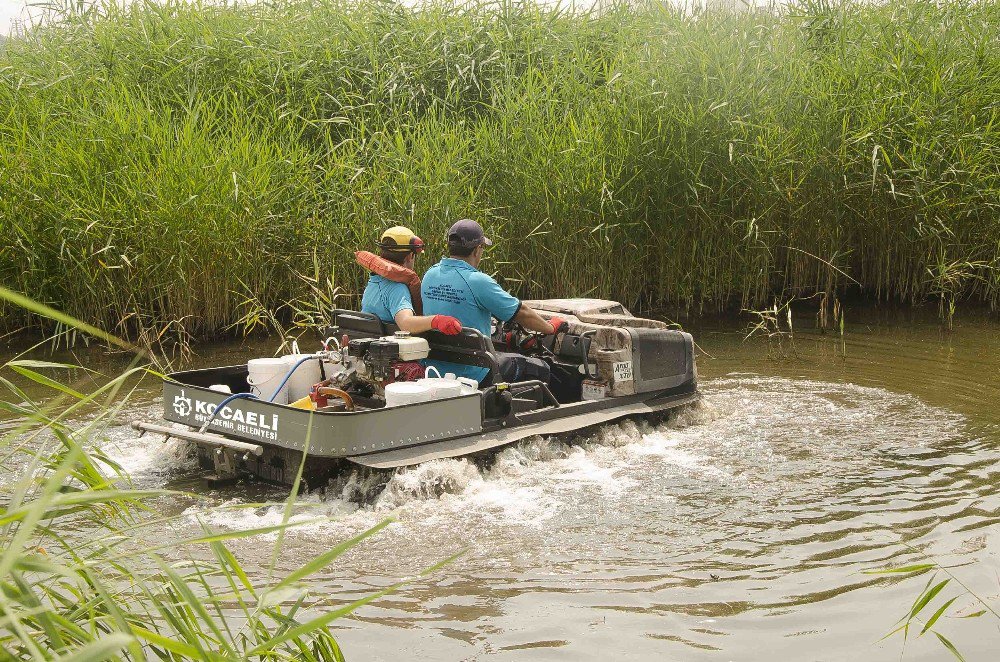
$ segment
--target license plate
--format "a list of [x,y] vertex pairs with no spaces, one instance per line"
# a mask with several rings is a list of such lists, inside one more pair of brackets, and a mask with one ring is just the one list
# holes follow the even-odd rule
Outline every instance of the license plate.
[[615,382],[630,381],[633,379],[633,365],[631,361],[625,361],[623,362],[617,362],[613,364],[613,372]]
[[583,400],[596,400],[606,398],[606,384],[602,381],[588,379],[582,381],[582,396]]

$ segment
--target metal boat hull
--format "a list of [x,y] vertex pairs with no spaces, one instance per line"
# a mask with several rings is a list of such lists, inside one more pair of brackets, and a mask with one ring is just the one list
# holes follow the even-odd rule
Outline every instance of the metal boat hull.
[[[468,455],[511,444],[530,436],[565,434],[628,417],[651,415],[692,403],[700,397],[694,382],[670,390],[573,403],[514,414],[502,421],[484,422],[481,392],[431,402],[354,412],[311,411],[254,399],[233,400],[214,417],[215,408],[229,395],[198,384],[225,382],[227,378],[237,381],[245,376],[245,365],[176,374],[164,381],[164,419],[179,426],[172,429],[138,422],[135,428],[190,440],[198,445],[203,467],[214,469],[219,479],[247,474],[272,482],[291,484],[306,454],[304,476],[310,485],[324,484],[327,476],[349,463],[386,470],[441,458]],[[211,421],[205,431],[198,431],[210,417]]]
[[[529,302],[541,315],[561,315],[569,328],[539,342],[553,371],[549,382],[528,380],[509,384],[500,380],[499,356],[517,349],[503,342],[498,350],[491,338],[472,328],[450,337],[432,331],[423,335],[425,354],[430,359],[485,367],[488,374],[478,392],[398,406],[387,406],[378,388],[359,387],[342,405],[312,411],[252,398],[248,393],[248,365],[186,371],[168,375],[164,382],[164,419],[180,427],[176,429],[137,421],[136,429],[176,436],[197,443],[203,464],[225,481],[248,472],[269,481],[291,483],[302,467],[309,485],[325,485],[325,478],[348,463],[381,469],[405,466],[433,459],[481,453],[532,436],[570,433],[626,417],[653,415],[697,400],[698,394],[693,337],[660,321],[634,317],[618,302],[590,299],[554,299]],[[338,309],[329,333],[335,338],[349,337],[360,349],[365,342],[385,343],[389,327],[372,314]],[[356,359],[379,370],[379,355],[362,349]],[[349,343],[339,366],[352,361]],[[243,394],[230,402],[229,393]]]

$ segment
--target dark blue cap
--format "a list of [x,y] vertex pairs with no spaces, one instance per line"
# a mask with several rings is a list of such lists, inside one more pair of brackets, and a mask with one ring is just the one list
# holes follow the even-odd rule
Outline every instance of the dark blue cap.
[[447,238],[449,245],[453,245],[468,249],[475,248],[482,244],[488,246],[492,246],[492,241],[486,237],[482,228],[478,222],[470,219],[462,219],[453,224],[447,233]]

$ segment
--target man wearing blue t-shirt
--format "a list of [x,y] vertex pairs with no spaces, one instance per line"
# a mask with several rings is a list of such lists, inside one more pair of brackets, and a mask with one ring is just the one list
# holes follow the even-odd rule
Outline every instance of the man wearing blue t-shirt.
[[461,324],[456,318],[445,315],[416,315],[419,307],[415,305],[409,288],[405,282],[389,279],[394,275],[404,278],[411,277],[415,283],[419,280],[413,272],[416,254],[422,252],[424,245],[421,239],[406,227],[396,226],[385,231],[380,238],[379,265],[371,267],[379,269],[384,274],[372,273],[362,296],[361,312],[374,314],[384,323],[394,323],[402,330],[412,333],[420,333],[433,329],[449,335],[461,333]]
[[[515,321],[528,330],[545,334],[554,334],[564,329],[565,321],[555,317],[548,321],[506,291],[490,276],[478,270],[485,247],[493,244],[476,221],[466,219],[456,222],[448,231],[449,257],[443,259],[426,272],[421,285],[421,294],[426,315],[441,314],[457,318],[463,326],[475,328],[488,337],[491,333],[491,316],[501,322]],[[501,375],[495,380],[512,382],[532,379],[549,380],[549,365],[537,358],[514,354],[500,353],[498,357]],[[489,371],[482,367],[432,361],[438,368],[481,381]]]

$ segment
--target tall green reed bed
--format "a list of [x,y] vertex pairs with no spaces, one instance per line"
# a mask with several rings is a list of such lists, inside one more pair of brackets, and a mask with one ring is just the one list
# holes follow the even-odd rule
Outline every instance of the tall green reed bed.
[[[352,262],[352,250],[371,247],[384,226],[406,222],[431,243],[423,268],[443,251],[442,230],[461,216],[481,219],[497,240],[487,263],[524,296],[605,296],[636,307],[666,306],[680,314],[763,304],[776,292],[800,296],[851,289],[876,300],[939,302],[943,313],[964,300],[1000,304],[1000,5],[987,1],[809,2],[756,10],[683,11],[652,3],[616,3],[585,12],[518,2],[400,4],[373,0],[277,0],[246,5],[211,6],[171,1],[67,10],[53,27],[37,28],[0,51],[0,279],[10,287],[124,334],[215,334],[247,314],[247,301],[270,311],[309,293],[316,264],[341,296],[358,294],[366,277]],[[4,309],[4,328],[33,322],[30,314]]]
[[[331,542],[331,548],[286,574],[275,571],[287,530],[302,523],[290,521],[297,488],[292,489],[281,524],[243,531],[217,532],[203,524],[199,533],[181,533],[191,527],[176,526],[184,516],[163,514],[163,500],[199,498],[162,489],[137,489],[97,442],[127,404],[129,395],[148,368],[138,365],[115,377],[91,376],[100,385],[86,392],[57,376],[79,374],[85,368],[17,357],[0,365],[0,410],[7,421],[0,428],[0,464],[6,472],[0,481],[0,659],[59,660],[341,660],[345,659],[328,625],[395,588],[398,584],[349,603],[335,603],[309,590],[309,576],[331,565],[343,552],[384,528],[389,520],[348,540]],[[275,535],[267,577],[250,576],[226,544],[233,540],[267,534]],[[30,380],[51,389],[52,397],[36,402],[17,386],[18,380]],[[36,303],[26,302],[31,311],[85,331],[90,328]],[[0,297],[14,303],[21,300],[0,287]],[[268,552],[264,544],[259,561],[267,566]]]

